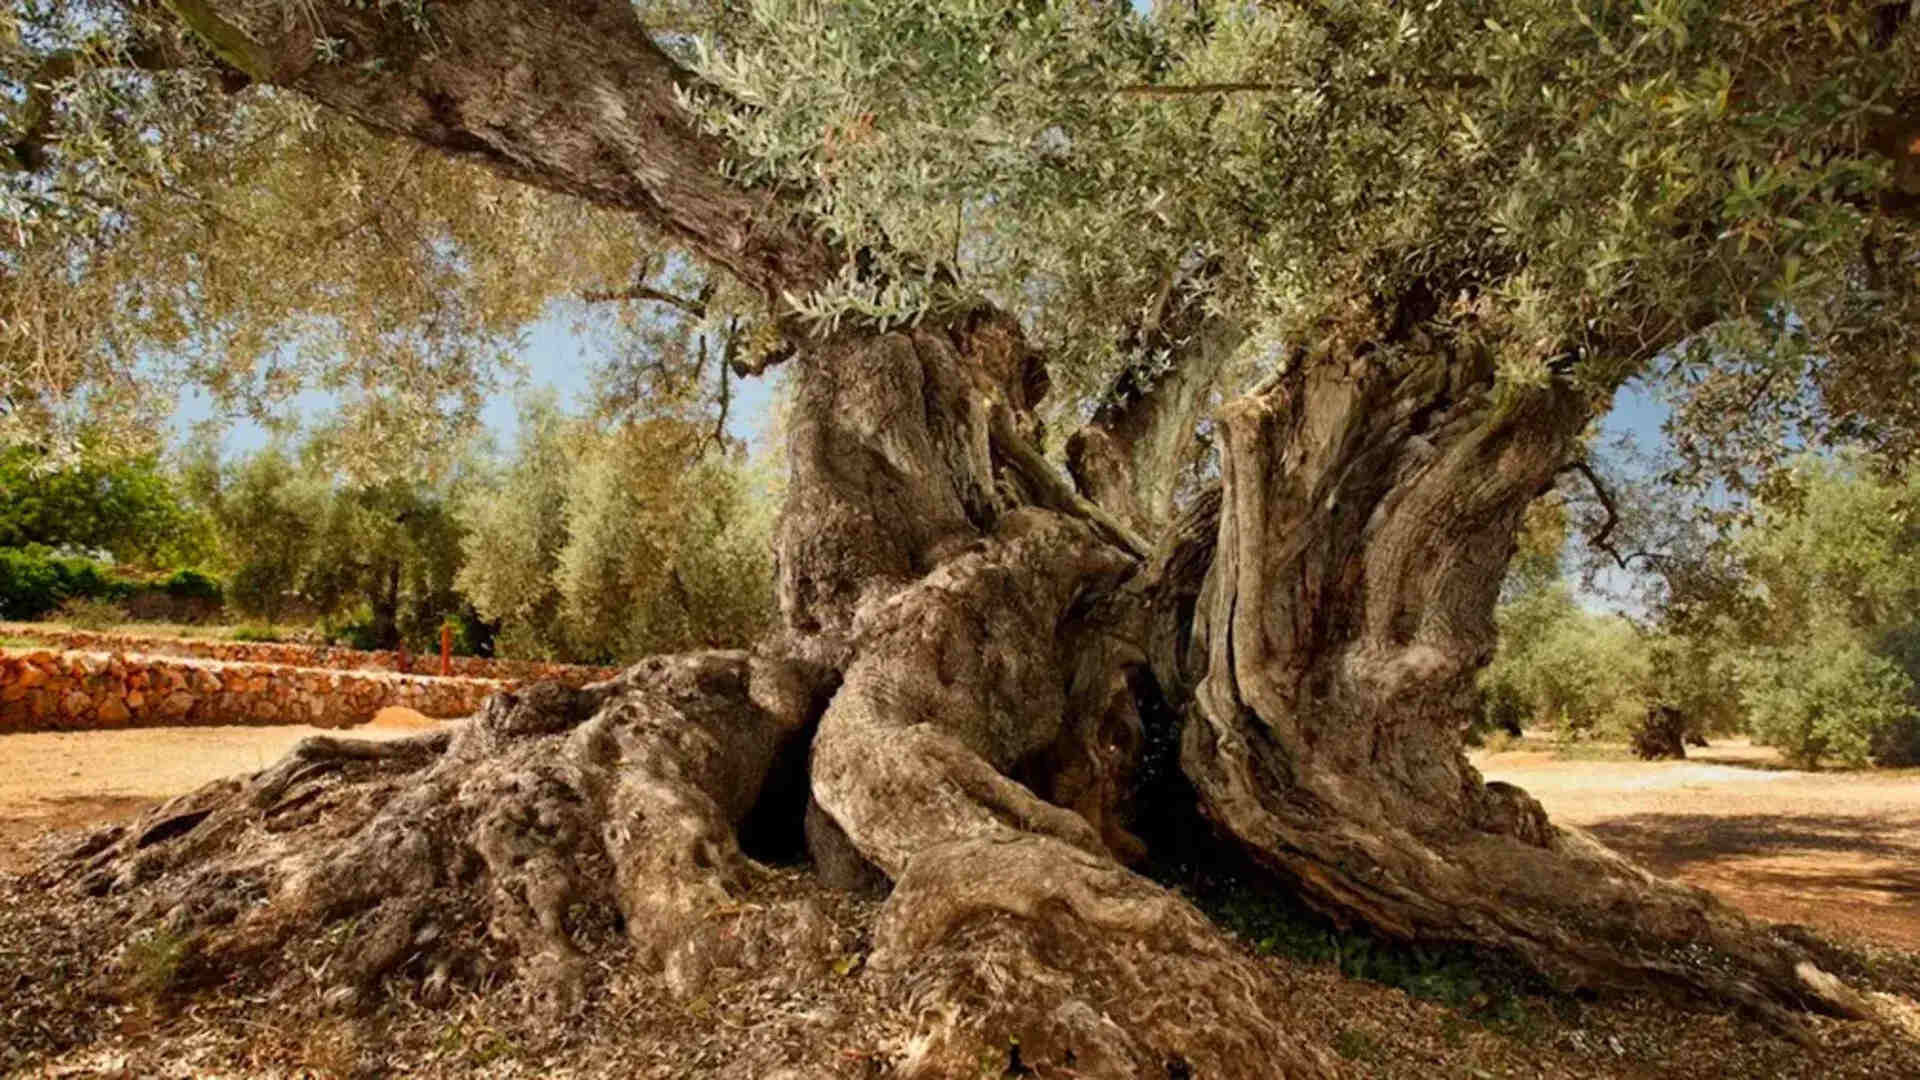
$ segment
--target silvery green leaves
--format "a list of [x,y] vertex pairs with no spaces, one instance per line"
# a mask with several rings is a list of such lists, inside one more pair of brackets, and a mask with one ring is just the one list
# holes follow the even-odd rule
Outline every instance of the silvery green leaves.
[[760,0],[746,24],[701,49],[697,65],[714,90],[688,103],[740,149],[740,176],[802,190],[819,227],[863,254],[827,289],[793,303],[827,327],[847,317],[908,322],[956,293],[982,293],[1021,313],[1076,389],[1099,388],[1123,361],[1125,330],[1194,259],[1218,259],[1210,303],[1248,324],[1254,339],[1326,344],[1329,323],[1417,288],[1447,296],[1434,317],[1495,350],[1506,379],[1537,384],[1555,357],[1599,392],[1681,341],[1728,330],[1727,349],[1769,310],[1788,305],[1828,347],[1913,322],[1894,305],[1863,302],[1859,255],[1868,237],[1912,231],[1875,210],[1889,167],[1865,145],[1868,129],[1916,85],[1910,28],[1891,47],[1870,41],[1871,4],[1815,13],[1805,5],[1706,3],[1429,5],[1423,10],[1355,1],[1254,10],[1228,3],[1146,14],[1062,4]]

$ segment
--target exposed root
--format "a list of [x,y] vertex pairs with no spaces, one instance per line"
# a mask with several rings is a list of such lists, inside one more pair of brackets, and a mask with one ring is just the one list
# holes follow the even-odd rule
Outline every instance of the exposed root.
[[[1126,649],[1101,650],[1058,631],[1083,598],[1129,569],[1084,526],[1063,517],[1030,512],[1010,517],[999,535],[863,614],[856,659],[820,726],[812,772],[815,797],[861,851],[895,881],[875,931],[874,969],[897,982],[919,1027],[904,1068],[908,1076],[960,1076],[1015,1046],[1021,1068],[1056,1067],[1086,1076],[1332,1076],[1325,1059],[1262,1021],[1263,977],[1203,916],[1156,885],[1124,868],[1090,817],[1047,802],[1005,774],[1026,762],[1037,787],[1096,793],[1116,754],[1137,752],[1137,716],[1132,748],[1082,745],[1115,731],[1108,718]],[[1105,657],[1105,673],[1077,670],[1074,658]],[[1039,763],[1069,764],[1077,777],[1064,783]]]
[[733,653],[708,653],[648,660],[614,680],[577,690],[547,684],[492,698],[479,715],[455,727],[391,743],[310,737],[275,766],[244,780],[221,781],[156,807],[134,823],[95,834],[50,870],[57,882],[121,907],[131,927],[158,925],[195,941],[195,964],[214,974],[271,953],[297,953],[334,1006],[359,1002],[395,976],[434,999],[459,981],[485,980],[509,964],[543,1009],[562,1013],[576,1008],[592,975],[589,948],[622,938],[642,964],[669,973],[669,982],[691,994],[708,970],[749,939],[730,907],[758,870],[740,851],[735,837],[783,743],[805,730],[820,706],[821,676],[810,668]]
[[919,854],[897,886],[876,927],[873,969],[896,982],[922,1033],[904,1070],[908,1076],[958,1076],[984,1053],[1016,1051],[1021,1065],[1038,1073],[1097,1077],[1329,1077],[1339,1075],[1330,1055],[1275,1027],[1270,1018],[1283,1013],[1272,976],[1231,946],[1197,910],[1109,860],[1041,837],[957,842]]

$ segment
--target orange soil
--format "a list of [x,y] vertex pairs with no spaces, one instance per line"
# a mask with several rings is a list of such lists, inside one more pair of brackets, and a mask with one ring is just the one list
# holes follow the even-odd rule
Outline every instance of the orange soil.
[[1801,923],[1906,949],[1920,949],[1920,775],[1913,771],[1809,772],[1787,770],[1771,751],[1731,739],[1691,752],[1687,762],[1559,761],[1551,752],[1527,751],[1475,755],[1485,778],[1515,783],[1537,796],[1557,823],[1578,826],[1660,874],[1711,889],[1750,914],[1767,920]]
[[155,800],[183,793],[209,781],[266,768],[306,735],[325,734],[377,739],[399,738],[439,723],[407,708],[383,708],[370,723],[344,731],[299,726],[150,728],[122,730],[0,734],[0,872],[20,871],[32,860],[28,846],[45,830],[107,823],[131,817]]

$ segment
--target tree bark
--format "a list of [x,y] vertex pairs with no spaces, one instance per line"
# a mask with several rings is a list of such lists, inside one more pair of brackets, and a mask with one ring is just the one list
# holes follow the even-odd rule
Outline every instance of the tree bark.
[[564,1014],[578,1005],[589,978],[586,949],[619,926],[639,957],[683,993],[693,993],[717,957],[778,931],[782,921],[819,922],[804,912],[727,913],[728,902],[759,872],[740,852],[736,836],[784,746],[807,730],[824,686],[820,670],[731,651],[644,660],[613,680],[576,690],[550,683],[498,695],[461,726],[390,743],[311,736],[276,766],[249,778],[219,782],[159,805],[129,826],[106,829],[69,854],[58,874],[71,888],[125,907],[128,925],[199,936],[199,963],[218,972],[241,969],[269,952],[306,953],[331,936],[330,948],[312,961],[330,975],[320,989],[335,1006],[361,999],[404,963],[437,999],[458,982],[484,981],[499,950],[546,1009]]
[[[796,218],[792,204],[774,191],[737,184],[721,167],[729,152],[722,140],[701,131],[680,105],[680,93],[698,88],[698,80],[658,47],[630,4],[585,0],[551,4],[529,0],[474,0],[433,6],[424,25],[413,22],[402,7],[323,0],[302,5],[300,18],[284,18],[279,7],[220,0],[170,0],[168,7],[227,63],[256,81],[296,90],[379,131],[408,137],[516,180],[634,214],[775,301],[787,290],[802,296],[830,276],[842,256]],[[329,59],[314,44],[323,37],[333,42]]]
[[[1175,513],[1165,490],[1086,483],[1078,495],[1035,450],[1046,369],[1008,315],[985,309],[888,333],[856,326],[794,358],[789,494],[777,535],[782,632],[754,652],[652,658],[606,684],[501,695],[456,730],[386,747],[321,739],[259,776],[204,788],[74,852],[65,880],[127,907],[129,926],[163,919],[207,936],[215,965],[303,944],[317,925],[350,927],[332,992],[364,997],[404,961],[440,990],[487,965],[488,947],[443,925],[481,926],[552,1009],[568,1010],[592,986],[587,954],[614,931],[684,996],[748,955],[818,966],[830,952],[806,910],[731,905],[758,872],[737,838],[788,760],[806,766],[805,834],[816,863],[848,886],[891,888],[873,929],[872,975],[920,1028],[909,1076],[976,1076],[982,1054],[1017,1037],[1023,1064],[1111,1076],[1332,1076],[1328,1056],[1269,1024],[1274,984],[1194,908],[1128,868],[1145,854],[1133,793],[1145,744],[1184,715],[1179,763],[1217,832],[1287,878],[1321,910],[1401,937],[1497,944],[1574,983],[1677,985],[1779,1015],[1790,1005],[1859,1013],[1860,999],[1706,894],[1657,881],[1573,830],[1556,829],[1523,791],[1481,781],[1460,750],[1475,672],[1491,654],[1493,606],[1521,513],[1574,448],[1585,404],[1554,385],[1495,394],[1489,361],[1396,324],[1392,342],[1300,357],[1221,414],[1221,485]],[[769,294],[817,283],[838,258],[769,193],[735,186],[717,168],[725,149],[692,127],[673,96],[690,79],[651,43],[625,3],[435,5],[432,50],[379,6],[307,5],[349,51],[338,65],[312,62],[310,28],[235,22],[278,59],[264,75],[363,119],[552,189],[631,209]],[[1204,394],[1173,377],[1099,422],[1121,468],[1175,456]]]
[[389,650],[397,648],[400,642],[399,619],[402,567],[398,556],[391,556],[382,567],[377,564],[371,576],[371,629],[377,648]]
[[1472,713],[1473,677],[1494,648],[1493,609],[1522,512],[1574,450],[1587,410],[1570,391],[1552,386],[1493,397],[1490,364],[1473,356],[1383,351],[1335,358],[1299,358],[1270,385],[1225,409],[1218,553],[1204,582],[1189,644],[1167,682],[1198,684],[1181,760],[1210,817],[1261,861],[1296,883],[1304,899],[1342,922],[1363,922],[1402,939],[1466,941],[1512,949],[1545,973],[1577,986],[1669,983],[1784,1018],[1787,1007],[1863,1016],[1866,1002],[1704,891],[1657,880],[1575,830],[1554,827],[1535,800],[1510,784],[1484,783],[1463,754],[1461,734]]

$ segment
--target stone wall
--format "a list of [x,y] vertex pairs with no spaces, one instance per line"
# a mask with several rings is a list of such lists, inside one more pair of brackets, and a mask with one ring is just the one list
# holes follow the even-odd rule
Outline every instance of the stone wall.
[[[275,642],[251,642],[88,631],[0,621],[0,637],[15,636],[40,640],[60,649],[136,653],[144,655],[177,656],[237,662],[350,670],[398,671],[398,654],[391,651],[364,651],[328,646]],[[557,681],[576,686],[617,675],[620,669],[514,660],[456,656],[450,658],[451,676],[516,682]],[[411,654],[410,671],[415,674],[436,675],[440,672],[438,654]]]
[[431,717],[460,717],[472,714],[486,697],[507,687],[503,681],[471,678],[436,678],[368,670],[332,670],[276,664],[233,662],[148,654],[83,651],[0,650],[0,732],[145,727],[149,726],[306,724],[339,728],[366,722],[383,706],[404,706]]

